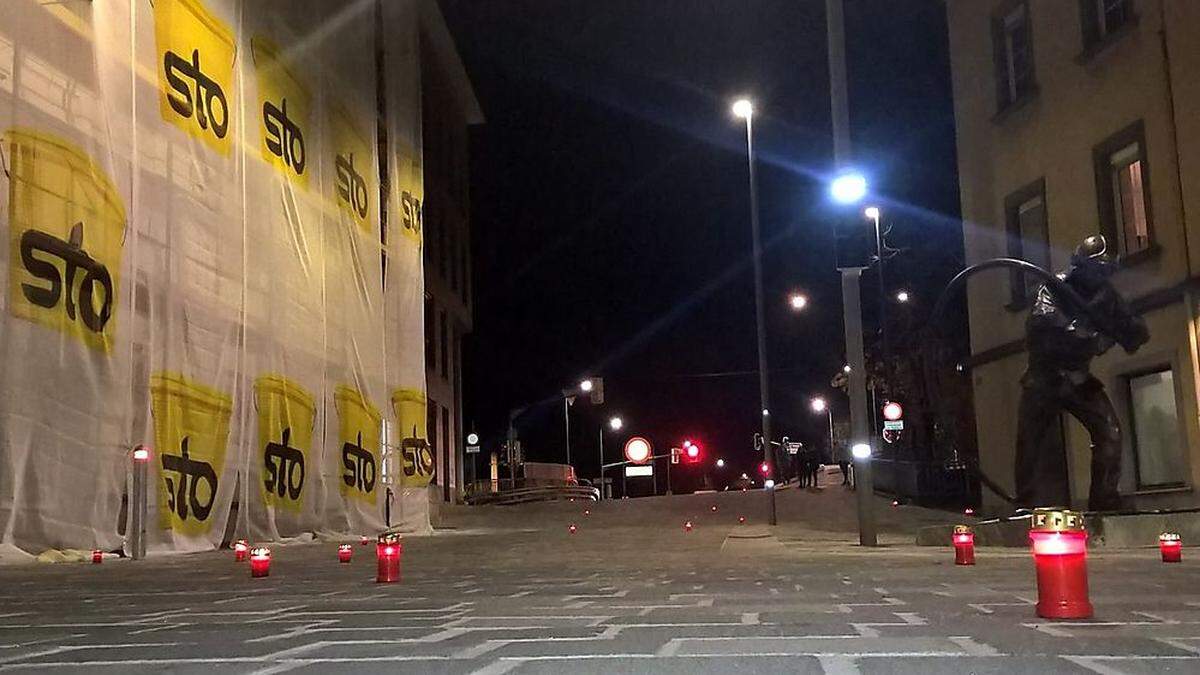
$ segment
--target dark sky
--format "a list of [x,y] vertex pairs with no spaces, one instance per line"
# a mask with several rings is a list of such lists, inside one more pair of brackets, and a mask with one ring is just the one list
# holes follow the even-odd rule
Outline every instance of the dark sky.
[[[610,414],[621,414],[629,431],[647,435],[661,450],[687,437],[701,440],[710,458],[719,455],[746,471],[755,463],[749,441],[759,422],[744,125],[729,112],[731,100],[743,93],[756,100],[755,138],[759,169],[772,404],[776,434],[813,441],[825,433],[825,420],[807,411],[809,396],[826,394],[844,417],[845,397],[829,389],[829,379],[844,361],[839,277],[834,266],[831,211],[822,182],[832,166],[823,0],[441,0],[488,121],[472,137],[472,217],[475,290],[475,332],[466,340],[465,422],[484,436],[485,450],[502,439],[509,408],[540,401],[518,424],[530,460],[562,461],[562,390],[586,375],[604,376],[607,400],[603,408],[573,407],[573,456],[582,476],[595,476],[598,425]],[[852,136],[857,162],[868,171],[892,232],[888,243],[908,250],[888,263],[889,292],[906,285],[926,304],[960,264],[961,247],[944,6],[939,0],[846,0]],[[808,293],[812,306],[802,314],[791,313],[785,301],[793,288]],[[863,293],[870,323],[877,288],[870,274]],[[607,460],[617,460],[621,438],[609,437]]]

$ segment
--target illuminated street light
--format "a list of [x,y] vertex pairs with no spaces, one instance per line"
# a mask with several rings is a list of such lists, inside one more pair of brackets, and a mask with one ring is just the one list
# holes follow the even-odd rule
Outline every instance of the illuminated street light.
[[724,458],[720,458],[716,460],[716,467],[719,468],[724,468],[725,464]]
[[810,404],[813,411],[817,413],[825,412],[827,407],[827,403],[825,399],[821,397],[816,397],[811,400]]
[[849,374],[851,371],[851,367],[849,364],[845,364],[842,369],[844,373]]
[[866,218],[873,220],[879,220],[880,216],[880,209],[875,206],[869,206],[864,210],[864,214]]
[[621,417],[611,417],[608,423],[611,430],[615,431],[619,431],[623,425],[623,421]]
[[865,443],[858,443],[852,447],[852,454],[855,459],[864,460],[870,458],[872,452],[870,444]]
[[754,111],[753,105],[750,100],[743,98],[736,100],[732,106],[732,113],[738,118],[747,119],[753,115]]
[[867,192],[867,181],[860,173],[850,172],[837,176],[830,185],[830,193],[834,200],[844,204],[856,203],[864,198]]
[[794,293],[789,297],[789,302],[792,309],[796,311],[800,311],[806,308],[808,303],[808,297],[801,293]]
[[580,382],[579,388],[582,392],[586,393],[590,393],[593,389],[593,383],[591,379],[585,379]]
[[896,293],[896,300],[901,303],[907,303],[912,298],[909,292],[905,290],[902,290]]

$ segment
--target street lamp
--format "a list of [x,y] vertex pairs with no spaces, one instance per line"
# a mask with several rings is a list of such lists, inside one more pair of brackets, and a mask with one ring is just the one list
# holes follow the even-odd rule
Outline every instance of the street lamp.
[[594,385],[591,379],[585,379],[580,382],[579,389],[584,393],[590,393],[593,389]]
[[[599,430],[600,488],[600,499],[604,497],[604,447],[604,428],[602,425]],[[620,430],[623,426],[623,421],[621,417],[617,416],[613,416],[608,421],[608,426],[611,431],[616,432]]]
[[725,464],[725,462],[723,458],[718,458],[716,461],[716,467],[719,468],[724,468]]
[[[769,395],[762,265],[762,249],[759,223],[754,159],[752,122],[754,114],[754,106],[748,99],[742,98],[733,103],[732,110],[734,115],[745,120],[746,128],[750,219],[752,238],[752,255],[754,272],[760,403],[763,413],[761,420],[764,454],[773,474],[775,464],[771,439],[769,408]],[[773,525],[777,523],[775,494],[772,489],[769,499],[768,524]]]
[[822,397],[815,397],[810,401],[810,405],[813,412],[819,414],[823,412],[827,414],[829,431],[829,446],[830,458],[833,459],[834,447],[834,429],[832,417],[832,410],[827,401]]
[[804,310],[808,304],[808,298],[804,294],[796,292],[792,294],[789,299],[789,303],[792,309],[796,311]]
[[843,373],[847,374],[851,373],[852,369],[850,365],[846,364],[845,366],[844,364],[843,369],[842,368]]
[[830,193],[834,200],[843,204],[853,204],[859,202],[867,195],[867,182],[864,176],[857,172],[851,171],[842,173],[835,177],[830,185]]
[[906,303],[910,301],[911,297],[910,293],[906,290],[902,290],[896,293],[896,300],[901,303]]

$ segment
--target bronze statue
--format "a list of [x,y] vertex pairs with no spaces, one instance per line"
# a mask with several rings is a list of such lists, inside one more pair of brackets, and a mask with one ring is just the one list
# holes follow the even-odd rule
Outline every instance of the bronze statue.
[[1117,266],[1107,257],[1107,243],[1103,235],[1088,236],[1072,255],[1068,270],[1056,276],[1026,261],[1008,258],[991,259],[964,269],[948,284],[931,315],[931,325],[937,325],[953,290],[973,274],[996,267],[1012,267],[1042,279],[1026,324],[1026,341],[1029,357],[1027,370],[1021,380],[1022,392],[1018,415],[1018,437],[1015,466],[1016,496],[1009,496],[995,481],[978,471],[980,482],[1007,500],[1021,507],[1069,505],[1070,495],[1065,452],[1058,423],[1062,412],[1069,412],[1085,426],[1092,441],[1092,475],[1089,503],[1090,510],[1116,510],[1122,507],[1118,490],[1122,444],[1119,420],[1101,382],[1088,372],[1092,359],[1118,344],[1132,354],[1150,338],[1144,321],[1135,314],[1110,282]]
[[1069,269],[1058,277],[1087,304],[1081,308],[1060,300],[1048,285],[1040,286],[1026,323],[1028,366],[1022,382],[1015,470],[1017,503],[1022,506],[1070,505],[1065,454],[1058,425],[1061,412],[1070,412],[1088,431],[1092,444],[1091,483],[1088,506],[1092,510],[1117,510],[1122,504],[1117,490],[1121,467],[1121,427],[1103,384],[1088,372],[1093,358],[1106,352],[1115,342],[1132,354],[1150,338],[1144,320],[1135,315],[1110,282],[1116,264],[1107,258],[1107,246],[1103,235],[1090,236],[1073,252]]

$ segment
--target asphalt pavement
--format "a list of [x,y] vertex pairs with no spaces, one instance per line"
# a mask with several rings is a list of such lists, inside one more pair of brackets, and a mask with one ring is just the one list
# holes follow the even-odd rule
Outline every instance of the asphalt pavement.
[[374,547],[355,545],[351,564],[336,562],[336,541],[274,547],[270,577],[257,579],[227,551],[130,561],[0,566],[0,670],[47,672],[86,669],[88,673],[191,672],[673,673],[737,672],[836,673],[1129,673],[1200,672],[1200,594],[1189,548],[1181,565],[1163,565],[1155,549],[1101,550],[1089,559],[1095,618],[1085,621],[1048,621],[1035,615],[1036,591],[1031,557],[1024,550],[980,548],[976,567],[955,567],[951,548],[913,546],[908,530],[949,515],[895,508],[882,514],[887,533],[880,548],[863,549],[845,528],[844,495],[781,495],[781,527],[768,529],[761,520],[761,493],[449,510],[434,536],[405,538],[401,582],[376,584]]

